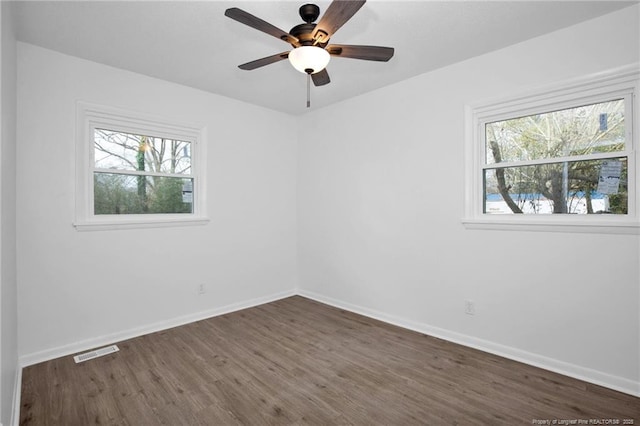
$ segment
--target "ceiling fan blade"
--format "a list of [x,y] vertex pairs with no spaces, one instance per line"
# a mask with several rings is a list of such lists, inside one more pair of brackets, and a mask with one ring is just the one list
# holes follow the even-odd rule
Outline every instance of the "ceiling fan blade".
[[356,45],[341,45],[333,44],[326,46],[325,49],[332,55],[340,57],[376,61],[381,61],[385,62],[392,58],[394,54],[394,48],[389,47]]
[[240,65],[239,64],[239,68],[245,70],[252,70],[264,66],[283,60],[288,58],[289,51],[284,52],[259,59]]
[[329,75],[326,69],[326,68],[316,73],[311,75],[312,80],[315,86],[321,86],[330,83],[330,80]]
[[316,43],[326,43],[332,35],[350,19],[364,4],[367,0],[334,0],[329,6],[322,17],[318,22],[313,32],[312,37]]
[[230,8],[225,11],[225,16],[258,30],[273,36],[291,44],[298,46],[299,42],[298,38],[251,14],[243,10],[233,7],[235,8]]

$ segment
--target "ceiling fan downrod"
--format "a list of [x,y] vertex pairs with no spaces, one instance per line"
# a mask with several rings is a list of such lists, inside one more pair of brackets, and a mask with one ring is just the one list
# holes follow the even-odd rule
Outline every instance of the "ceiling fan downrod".
[[309,108],[310,108],[310,95],[311,77],[311,72],[307,72],[307,98],[306,107]]

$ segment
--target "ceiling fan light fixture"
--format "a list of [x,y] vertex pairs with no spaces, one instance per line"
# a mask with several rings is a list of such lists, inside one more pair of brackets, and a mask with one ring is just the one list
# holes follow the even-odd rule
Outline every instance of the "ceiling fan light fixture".
[[306,74],[314,74],[323,70],[328,64],[330,60],[330,54],[323,48],[315,46],[302,46],[295,48],[289,52],[288,58],[291,64],[299,71]]

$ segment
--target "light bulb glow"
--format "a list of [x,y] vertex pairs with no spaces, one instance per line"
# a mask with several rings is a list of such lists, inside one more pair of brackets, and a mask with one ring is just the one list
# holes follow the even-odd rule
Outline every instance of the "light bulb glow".
[[288,58],[291,64],[299,71],[303,73],[308,73],[308,70],[312,70],[310,74],[314,74],[324,69],[330,61],[330,54],[325,49],[315,46],[302,46],[296,48],[289,52]]

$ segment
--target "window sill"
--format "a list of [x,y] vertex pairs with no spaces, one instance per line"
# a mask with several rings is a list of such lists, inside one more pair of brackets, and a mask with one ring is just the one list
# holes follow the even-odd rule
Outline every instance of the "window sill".
[[502,217],[493,216],[486,218],[482,217],[474,218],[463,218],[462,222],[466,229],[522,231],[557,232],[584,233],[611,234],[621,234],[636,235],[640,234],[640,221],[628,218],[609,220],[600,219],[596,220],[580,220],[583,219],[593,219],[592,217],[586,218],[568,218],[542,217],[530,218],[519,215],[516,217],[512,216]]
[[207,218],[203,217],[178,218],[172,217],[166,217],[162,218],[156,218],[116,219],[80,221],[73,224],[77,231],[92,231],[115,230],[133,229],[158,228],[192,226],[205,225],[211,221]]

